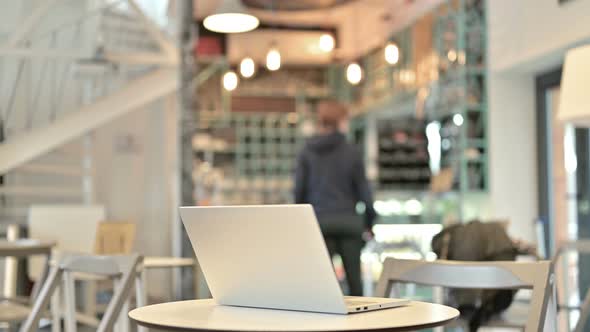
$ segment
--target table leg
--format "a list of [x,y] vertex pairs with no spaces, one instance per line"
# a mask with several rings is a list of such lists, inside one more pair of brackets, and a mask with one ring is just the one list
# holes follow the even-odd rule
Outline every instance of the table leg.
[[[14,257],[6,257],[5,261],[4,284],[3,295],[8,298],[12,298],[16,297],[16,285],[17,279],[18,259]],[[19,237],[19,230],[18,225],[8,225],[7,230],[7,240],[12,241],[16,241]]]
[[[441,287],[433,287],[433,302],[436,303],[440,304],[444,303],[444,289]],[[432,330],[435,332],[444,332],[444,327],[436,327]]]

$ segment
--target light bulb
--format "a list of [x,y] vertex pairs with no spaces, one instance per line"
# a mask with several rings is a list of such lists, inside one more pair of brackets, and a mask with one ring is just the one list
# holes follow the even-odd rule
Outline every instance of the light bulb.
[[238,85],[238,77],[236,73],[232,71],[227,71],[223,76],[223,85],[224,89],[228,91],[232,91],[236,89]]
[[358,63],[353,63],[348,64],[346,71],[346,75],[348,82],[354,85],[359,84],[362,79],[362,69]]
[[384,52],[385,59],[389,64],[394,65],[398,63],[400,58],[400,51],[398,46],[394,43],[390,43],[385,47]]
[[460,114],[455,114],[453,117],[453,122],[456,126],[460,126],[464,123],[464,119],[462,115]]
[[255,72],[255,63],[253,59],[249,57],[245,57],[240,63],[240,74],[245,78],[249,78],[253,76]]
[[334,49],[335,45],[335,41],[333,36],[329,34],[322,34],[319,39],[319,46],[320,50],[326,53],[330,52]]
[[457,52],[453,49],[452,49],[448,51],[447,56],[448,60],[451,62],[455,62],[457,59]]
[[266,56],[266,65],[267,69],[271,71],[275,71],[279,69],[281,65],[281,55],[277,48],[273,47],[268,51],[268,52]]

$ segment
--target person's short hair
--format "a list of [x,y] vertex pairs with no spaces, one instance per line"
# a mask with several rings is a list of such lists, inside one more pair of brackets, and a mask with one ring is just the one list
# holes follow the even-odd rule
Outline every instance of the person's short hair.
[[318,103],[317,108],[317,117],[319,125],[325,128],[330,129],[337,129],[342,120],[344,120],[347,116],[348,111],[346,106],[339,102],[334,100],[323,100]]

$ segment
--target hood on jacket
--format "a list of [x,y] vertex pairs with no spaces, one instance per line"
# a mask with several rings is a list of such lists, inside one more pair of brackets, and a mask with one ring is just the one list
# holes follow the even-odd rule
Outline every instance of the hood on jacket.
[[310,138],[307,142],[307,148],[313,151],[318,152],[326,152],[331,151],[338,147],[346,142],[346,138],[342,133],[338,132],[322,135],[317,135]]

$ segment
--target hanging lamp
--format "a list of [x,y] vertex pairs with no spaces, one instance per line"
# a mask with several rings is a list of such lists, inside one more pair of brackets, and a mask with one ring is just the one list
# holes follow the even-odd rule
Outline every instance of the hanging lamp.
[[222,0],[221,4],[214,13],[206,17],[203,22],[205,28],[211,31],[222,33],[240,33],[250,31],[256,29],[259,24],[258,18],[248,13],[240,0]]

